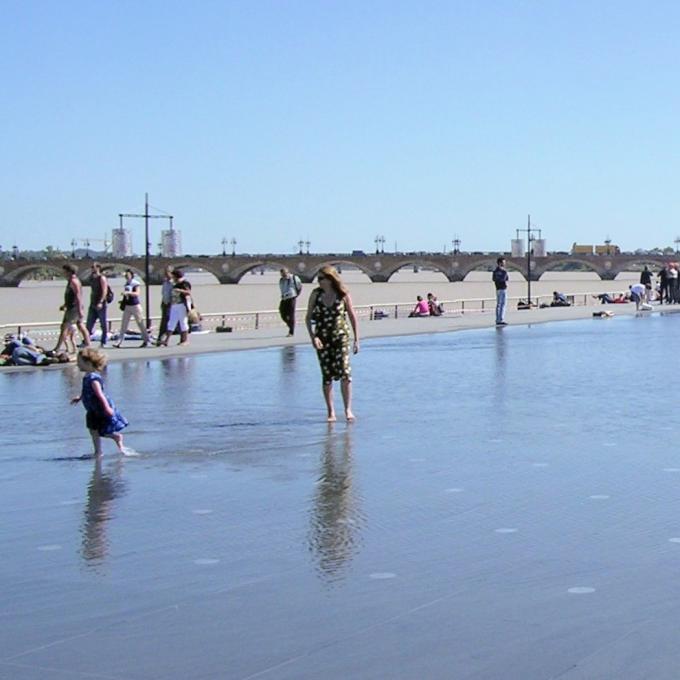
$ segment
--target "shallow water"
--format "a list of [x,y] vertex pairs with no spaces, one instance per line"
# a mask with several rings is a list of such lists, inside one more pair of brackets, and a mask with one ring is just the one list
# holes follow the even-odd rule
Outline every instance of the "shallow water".
[[[113,364],[106,373],[107,390],[131,423],[125,439],[141,456],[121,459],[109,441],[103,462],[76,459],[90,450],[82,406],[69,406],[68,398],[79,391],[80,374],[72,368],[0,375],[1,487],[4,560],[0,561],[0,678],[114,678],[481,678],[672,677],[680,658],[675,622],[680,528],[680,459],[676,400],[665,397],[675,375],[680,315],[656,315],[366,341],[354,362],[356,424],[325,424],[316,359],[308,346]],[[618,641],[632,632],[648,641],[646,654],[628,659]]]

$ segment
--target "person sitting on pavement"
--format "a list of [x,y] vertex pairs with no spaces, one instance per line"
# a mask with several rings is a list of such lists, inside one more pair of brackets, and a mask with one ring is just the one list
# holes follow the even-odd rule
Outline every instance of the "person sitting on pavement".
[[438,302],[437,297],[431,293],[427,293],[427,301],[429,313],[432,316],[441,316],[444,311],[443,304]]
[[557,291],[553,291],[553,296],[552,300],[550,304],[551,307],[567,307],[571,306],[564,294]]
[[417,298],[417,302],[413,310],[409,315],[410,318],[415,317],[422,317],[429,316],[430,312],[427,301],[423,299],[424,298],[418,294]]

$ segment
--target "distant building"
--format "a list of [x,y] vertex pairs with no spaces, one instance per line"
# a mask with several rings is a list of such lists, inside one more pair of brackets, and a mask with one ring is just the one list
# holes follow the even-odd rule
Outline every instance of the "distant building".
[[132,256],[132,239],[130,230],[122,228],[117,228],[112,230],[112,257],[128,257]]
[[163,230],[161,233],[161,256],[170,258],[179,256],[182,254],[181,250],[181,232],[172,228],[167,230]]
[[575,243],[572,245],[571,254],[574,255],[593,255],[593,251],[594,249],[593,245],[580,245]]
[[517,238],[511,240],[511,257],[522,257],[525,255],[524,240]]
[[620,249],[618,246],[611,244],[607,244],[603,245],[595,245],[595,255],[616,255],[621,253]]

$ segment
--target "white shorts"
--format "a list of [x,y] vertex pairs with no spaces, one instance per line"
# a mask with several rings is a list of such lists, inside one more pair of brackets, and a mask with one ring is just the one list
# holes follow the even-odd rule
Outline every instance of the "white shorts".
[[186,306],[182,303],[171,305],[167,329],[167,333],[173,333],[178,325],[181,332],[187,332],[189,329],[187,314],[188,314]]

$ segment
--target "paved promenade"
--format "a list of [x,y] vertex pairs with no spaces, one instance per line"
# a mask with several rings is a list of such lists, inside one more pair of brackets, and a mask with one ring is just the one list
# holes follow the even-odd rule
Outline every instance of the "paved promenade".
[[[178,336],[173,337],[168,348],[138,348],[136,342],[128,341],[123,349],[112,349],[107,352],[111,361],[135,358],[163,358],[169,356],[255,349],[281,346],[307,344],[309,340],[304,324],[298,324],[294,338],[287,337],[285,327],[282,322],[281,327],[231,333],[210,333],[190,336],[190,346],[177,347]],[[495,327],[493,312],[473,312],[468,314],[453,314],[440,317],[385,319],[360,322],[360,340],[383,337],[439,333]],[[508,311],[506,318],[508,326],[532,324],[592,318],[593,312],[606,310],[612,312],[615,316],[636,314],[634,303],[625,305],[577,306],[566,308],[551,308]],[[645,315],[663,312],[680,311],[680,307],[654,307],[653,312],[638,312]],[[593,319],[598,323],[607,321],[600,319]]]

